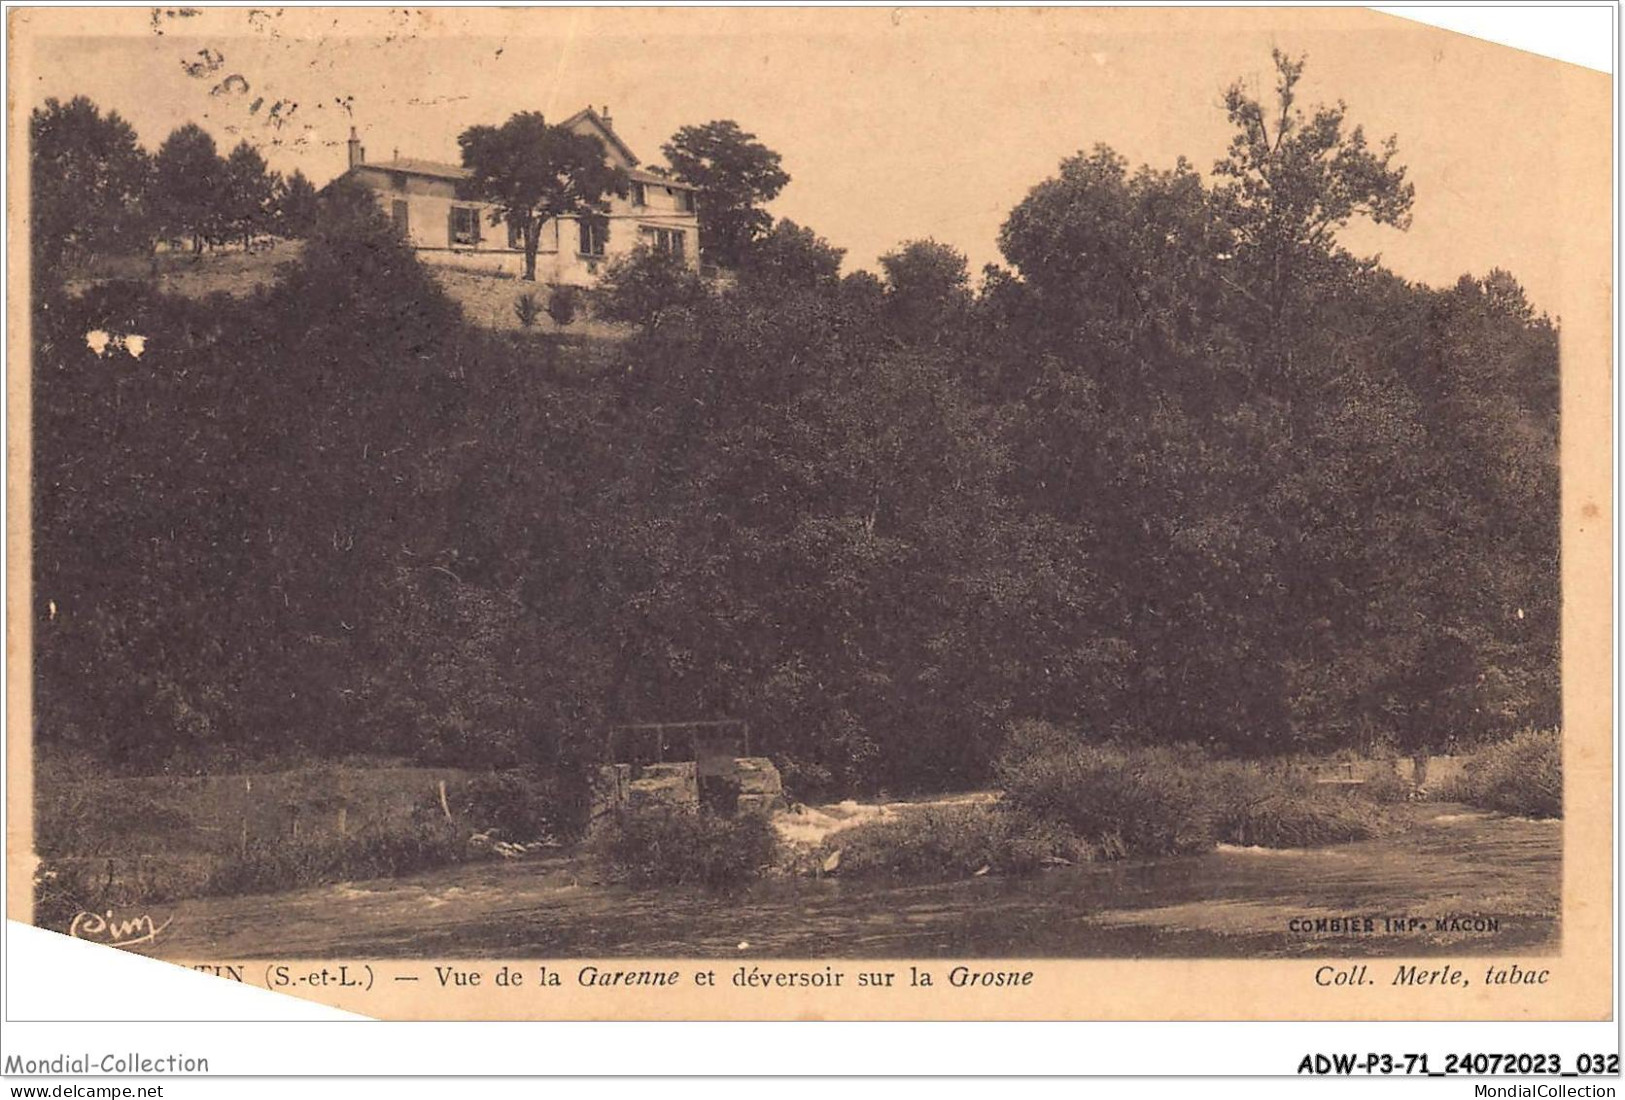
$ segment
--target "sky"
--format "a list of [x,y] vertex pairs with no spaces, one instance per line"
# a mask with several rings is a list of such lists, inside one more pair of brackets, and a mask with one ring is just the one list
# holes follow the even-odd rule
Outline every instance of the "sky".
[[319,185],[344,170],[347,129],[355,124],[373,160],[400,155],[456,161],[459,131],[530,109],[560,120],[584,106],[609,107],[616,129],[644,162],[660,163],[660,147],[679,126],[730,117],[780,153],[792,181],[770,210],[810,227],[847,252],[846,270],[875,267],[877,257],[907,240],[930,237],[966,252],[973,272],[998,259],[997,232],[1010,209],[1069,156],[1104,142],[1136,164],[1170,167],[1182,155],[1204,171],[1222,156],[1229,134],[1221,99],[1234,81],[1268,92],[1272,47],[1307,57],[1302,101],[1346,101],[1349,119],[1376,141],[1393,133],[1417,194],[1411,230],[1352,228],[1344,242],[1412,279],[1437,285],[1502,266],[1520,278],[1538,307],[1560,314],[1565,296],[1565,241],[1574,235],[1573,180],[1594,170],[1611,134],[1605,75],[1360,9],[501,9],[288,9],[273,14],[237,8],[186,15],[141,9],[43,12],[13,94],[32,105],[81,93],[130,120],[149,149],[182,122],[200,122],[225,149],[246,137],[283,173],[299,167]]

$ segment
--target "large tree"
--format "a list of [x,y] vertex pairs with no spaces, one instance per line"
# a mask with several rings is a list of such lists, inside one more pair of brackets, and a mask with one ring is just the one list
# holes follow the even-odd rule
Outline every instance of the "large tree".
[[196,123],[188,123],[173,131],[160,147],[154,162],[154,205],[163,233],[191,238],[194,252],[201,252],[204,243],[218,238],[224,225],[226,164],[218,154],[214,139]]
[[1079,701],[1087,725],[1142,738],[1211,740],[1253,752],[1388,740],[1410,749],[1556,718],[1556,339],[1504,274],[1442,293],[1411,285],[1341,247],[1337,231],[1358,218],[1402,228],[1413,197],[1390,142],[1373,152],[1357,128],[1346,132],[1343,108],[1296,108],[1301,63],[1278,56],[1277,98],[1267,108],[1237,88],[1226,103],[1237,137],[1212,189],[1184,162],[1170,172],[1135,170],[1106,148],[1071,159],[1014,210],[1000,240],[1022,280],[992,280],[980,308],[989,396],[1007,404],[1012,464],[1006,491],[1075,533],[1113,603],[1119,674]]
[[781,156],[758,141],[755,134],[744,131],[733,120],[720,120],[681,128],[662,149],[676,177],[699,187],[698,210],[701,226],[701,250],[706,261],[730,268],[741,266],[752,243],[772,229],[772,217],[759,206],[777,196],[791,178],[781,167]]
[[1395,163],[1397,139],[1390,135],[1377,150],[1368,145],[1362,126],[1345,131],[1346,104],[1317,105],[1308,114],[1299,107],[1297,88],[1306,62],[1273,50],[1277,78],[1273,102],[1265,103],[1238,82],[1227,91],[1224,104],[1235,132],[1225,158],[1215,163],[1214,174],[1229,181],[1218,189],[1215,197],[1237,234],[1238,256],[1254,289],[1246,295],[1262,316],[1262,330],[1276,359],[1290,359],[1290,331],[1298,311],[1293,304],[1300,287],[1324,274],[1327,262],[1344,257],[1335,235],[1356,217],[1404,230],[1409,225],[1415,187],[1405,180],[1405,169]]
[[846,250],[832,245],[811,228],[802,226],[788,219],[781,219],[773,228],[755,241],[745,255],[741,271],[746,282],[756,285],[778,285],[808,288],[833,288],[838,284],[840,267]]
[[273,201],[275,226],[281,235],[292,238],[302,238],[308,236],[315,227],[318,214],[319,200],[315,187],[301,171],[296,169],[290,176],[279,182]]
[[31,212],[30,236],[37,276],[43,276],[67,258],[83,258],[101,253],[133,249],[147,243],[148,224],[144,215],[151,164],[132,127],[114,111],[103,115],[91,100],[79,96],[64,104],[53,98],[32,112],[30,122]]
[[561,216],[590,217],[603,216],[608,195],[626,195],[629,186],[625,171],[608,163],[603,143],[597,136],[578,134],[563,126],[549,124],[540,112],[518,112],[500,126],[478,125],[459,135],[463,164],[472,173],[468,185],[472,196],[493,204],[492,225],[509,224],[522,235],[525,257],[524,279],[533,281],[542,225]]
[[957,322],[968,308],[971,299],[966,257],[952,246],[928,239],[912,241],[880,257],[879,262],[885,276],[887,313],[898,335],[910,343],[938,342],[954,331]]
[[248,246],[255,232],[267,228],[270,223],[273,201],[280,187],[280,180],[277,174],[269,171],[262,155],[245,139],[237,145],[226,160],[223,182],[224,204],[222,214],[223,223]]
[[[1430,290],[1343,253],[1329,236],[1262,233],[1294,224],[1181,163],[1155,171],[1099,149],[1068,159],[1012,212],[1000,240],[1010,271],[991,270],[953,340],[936,340],[928,318],[962,292],[962,261],[939,246],[902,246],[885,266],[888,284],[862,272],[839,281],[840,251],[788,222],[757,243],[733,287],[709,285],[657,253],[611,265],[605,297],[636,332],[540,371],[534,347],[466,326],[360,183],[335,182],[300,258],[265,298],[193,303],[138,284],[113,284],[35,312],[35,666],[41,747],[77,746],[137,769],[363,751],[462,765],[530,763],[558,775],[593,759],[605,723],[709,715],[747,717],[800,792],[955,788],[984,783],[1007,721],[1040,718],[1095,736],[1212,743],[1236,752],[1329,749],[1385,738],[1409,749],[1559,721],[1557,333],[1505,272]],[[1285,298],[1295,325],[1270,330],[1264,240],[1298,240]],[[922,340],[890,339],[885,317],[919,293]],[[85,332],[144,333],[144,354],[98,354]],[[1306,160],[1273,180],[1319,176]],[[1322,196],[1312,228],[1343,202]]]

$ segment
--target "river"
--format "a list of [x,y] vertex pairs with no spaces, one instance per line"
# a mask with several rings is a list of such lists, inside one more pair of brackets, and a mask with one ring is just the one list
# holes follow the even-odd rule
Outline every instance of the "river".
[[[1561,823],[1492,815],[1449,804],[1405,805],[1406,827],[1380,839],[1305,850],[1220,849],[1192,857],[1056,868],[1029,878],[980,877],[928,884],[781,877],[726,894],[678,888],[636,889],[593,881],[571,861],[561,858],[466,864],[401,878],[350,883],[267,896],[199,899],[176,904],[171,925],[151,953],[178,959],[288,958],[849,957],[1279,957],[1530,953],[1555,952],[1559,942]],[[1372,918],[1375,932],[1315,931],[1317,918]],[[1385,931],[1383,917],[1414,918],[1402,931]]]

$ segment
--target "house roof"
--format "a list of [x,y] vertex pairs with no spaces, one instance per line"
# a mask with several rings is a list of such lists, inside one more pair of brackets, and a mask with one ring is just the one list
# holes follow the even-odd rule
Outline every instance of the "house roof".
[[470,178],[470,170],[457,165],[415,158],[397,158],[387,161],[366,161],[357,167],[454,180],[464,180]]
[[640,163],[639,159],[614,131],[608,120],[590,106],[573,115],[561,124],[568,128],[575,129],[579,123],[590,122],[600,131],[602,135],[629,163],[634,168]]
[[[387,172],[395,172],[458,181],[469,179],[471,174],[470,170],[456,165],[417,158],[396,158],[389,161],[365,162],[358,167]],[[697,187],[686,182],[643,169],[635,168],[628,171],[628,178],[635,182],[667,187],[676,190],[698,191]]]

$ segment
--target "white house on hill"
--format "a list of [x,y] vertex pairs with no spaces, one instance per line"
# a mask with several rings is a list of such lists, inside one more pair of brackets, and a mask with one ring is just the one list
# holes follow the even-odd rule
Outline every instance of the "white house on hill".
[[[612,129],[609,117],[588,107],[562,123],[576,133],[592,133],[603,141],[609,162],[626,170],[631,182],[627,197],[609,196],[607,217],[596,222],[568,217],[554,219],[542,227],[536,265],[537,282],[583,285],[593,284],[607,260],[642,245],[679,255],[692,267],[699,267],[699,230],[693,186],[638,168],[638,159]],[[491,225],[491,206],[466,196],[467,170],[455,164],[399,157],[380,162],[366,161],[364,149],[353,128],[349,142],[349,168],[346,174],[375,191],[381,206],[425,261],[522,275],[524,258],[522,238],[505,225]]]

